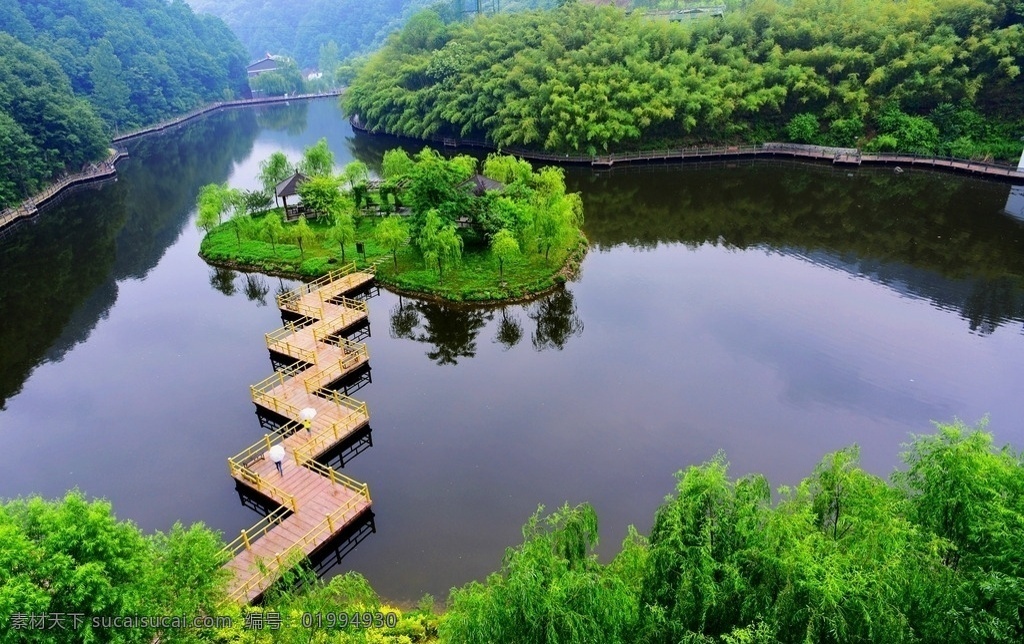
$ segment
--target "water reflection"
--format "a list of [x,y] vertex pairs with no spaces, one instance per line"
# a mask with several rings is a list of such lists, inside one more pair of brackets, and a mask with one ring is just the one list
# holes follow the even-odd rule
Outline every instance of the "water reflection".
[[514,315],[508,314],[508,307],[501,307],[501,315],[494,341],[502,345],[505,351],[510,349],[519,343],[523,336],[523,328],[518,318]]
[[[956,310],[974,332],[986,334],[1008,321],[1024,320],[1024,228],[1016,220],[1003,216],[1006,186],[919,171],[900,174],[878,169],[840,170],[825,166],[743,162],[685,167],[650,166],[602,172],[574,169],[567,173],[569,188],[582,192],[586,214],[586,233],[598,252],[623,244],[639,249],[650,249],[666,243],[680,243],[692,248],[709,245],[743,250],[764,247],[850,272],[884,284],[910,296],[930,299],[937,308]],[[680,180],[687,171],[700,175],[701,180]]]
[[237,275],[235,271],[227,268],[219,267],[211,267],[209,282],[212,288],[226,296],[234,296],[237,292],[237,288],[235,282]]
[[553,293],[539,300],[528,315],[536,323],[536,327],[531,337],[533,347],[539,351],[550,348],[562,350],[571,337],[579,336],[583,331],[583,322],[578,315],[573,294],[567,289],[558,289]]
[[[455,365],[462,359],[473,358],[477,351],[477,337],[482,329],[495,318],[495,309],[447,305],[434,302],[421,301],[399,296],[399,302],[389,312],[391,338],[410,340],[430,345],[425,355],[439,365]],[[578,314],[573,293],[563,287],[535,301],[527,310],[527,316],[534,324],[531,339],[534,350],[563,349],[571,337],[579,336],[583,331],[583,322]],[[507,350],[517,345],[524,337],[524,330],[518,317],[502,306],[493,341]]]
[[0,410],[18,390],[30,372],[41,362],[60,360],[67,350],[86,339],[99,320],[107,314],[117,299],[119,281],[144,278],[181,234],[188,221],[200,185],[227,180],[233,163],[249,155],[258,129],[252,113],[231,110],[165,134],[139,140],[130,147],[131,158],[118,165],[120,180],[93,190],[81,190],[42,212],[37,219],[16,229],[0,246],[0,310],[5,314],[0,333]]
[[293,137],[300,135],[307,130],[310,101],[304,100],[282,104],[276,104],[259,108],[254,111],[256,121],[261,129],[279,131]]
[[270,287],[266,279],[262,275],[250,273],[245,275],[244,282],[245,282],[244,291],[246,298],[261,307],[267,305],[267,297],[270,291]]

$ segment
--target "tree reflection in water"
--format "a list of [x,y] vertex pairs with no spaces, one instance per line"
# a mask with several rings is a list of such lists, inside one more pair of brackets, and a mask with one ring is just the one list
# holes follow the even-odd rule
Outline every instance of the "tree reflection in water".
[[237,288],[235,284],[236,272],[230,269],[219,267],[213,267],[210,276],[210,285],[216,290],[227,296],[232,296],[237,292]]
[[514,315],[510,317],[506,306],[501,308],[502,314],[494,341],[502,345],[506,351],[519,343],[523,336],[523,331],[521,323]]
[[[439,365],[456,364],[462,359],[475,357],[477,349],[477,337],[485,326],[496,317],[493,309],[453,306],[398,297],[400,302],[390,311],[390,336],[397,339],[406,339],[431,345],[426,356]],[[547,349],[562,349],[571,337],[581,335],[584,322],[578,317],[574,297],[570,291],[561,289],[535,302],[527,314],[536,324],[531,336],[534,349],[540,351]],[[493,339],[507,351],[521,342],[525,332],[520,319],[509,312],[507,307],[502,307]]]
[[532,336],[533,347],[538,351],[550,348],[562,350],[570,338],[582,334],[584,326],[582,321],[577,312],[574,298],[571,291],[563,288],[538,301],[533,309],[528,315],[537,324]]
[[250,301],[256,302],[258,307],[262,307],[267,305],[266,298],[270,290],[270,286],[263,277],[257,274],[245,274],[244,295]]

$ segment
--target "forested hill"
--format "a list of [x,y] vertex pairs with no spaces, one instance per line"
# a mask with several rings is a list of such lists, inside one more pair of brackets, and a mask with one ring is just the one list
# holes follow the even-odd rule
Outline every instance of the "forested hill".
[[[400,29],[409,17],[421,9],[434,7],[449,20],[454,20],[459,13],[460,0],[381,0],[374,2],[356,0],[188,0],[194,9],[221,17],[239,37],[253,59],[261,58],[267,53],[286,55],[295,59],[301,67],[320,67],[320,48],[333,41],[336,47],[336,56],[341,59],[367,52],[383,44],[389,34]],[[481,0],[481,9],[487,13],[497,9],[503,12],[555,7],[559,0]],[[476,0],[461,0],[461,8],[467,10],[476,7]]]
[[209,101],[239,96],[246,86],[245,66],[248,58],[242,45],[219,18],[196,14],[180,0],[0,0],[0,208],[15,203],[64,170],[77,171],[83,162],[101,157],[113,132],[159,121]]
[[626,14],[621,9],[570,4],[557,10],[493,16],[451,25],[429,11],[417,15],[364,66],[343,99],[348,113],[358,114],[369,127],[411,136],[439,135],[485,138],[500,146],[525,145],[555,151],[595,152],[683,143],[780,140],[973,157],[1017,158],[1024,133],[1024,44],[1023,5],[1017,0],[755,0],[730,7],[723,16],[678,24]]

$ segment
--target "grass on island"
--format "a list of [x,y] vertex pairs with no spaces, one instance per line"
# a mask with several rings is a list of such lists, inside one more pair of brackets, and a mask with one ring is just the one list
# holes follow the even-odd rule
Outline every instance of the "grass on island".
[[375,264],[378,282],[406,291],[457,301],[496,301],[522,298],[545,291],[566,280],[565,274],[575,269],[586,250],[586,241],[581,232],[574,242],[563,247],[553,247],[546,259],[543,253],[527,252],[505,263],[503,272],[499,277],[499,263],[486,248],[466,248],[459,266],[445,267],[442,280],[435,267],[426,267],[418,249],[408,243],[397,250],[397,271],[391,251],[378,245],[372,236],[380,217],[355,217],[356,240],[364,244],[365,256],[357,253],[355,243],[346,244],[344,262],[339,244],[327,238],[328,222],[307,221],[316,239],[305,242],[301,253],[298,245],[287,238],[293,223],[285,224],[285,236],[274,244],[264,240],[237,238],[232,222],[226,222],[212,229],[202,240],[200,254],[205,260],[239,269],[311,280],[354,260],[360,269]]

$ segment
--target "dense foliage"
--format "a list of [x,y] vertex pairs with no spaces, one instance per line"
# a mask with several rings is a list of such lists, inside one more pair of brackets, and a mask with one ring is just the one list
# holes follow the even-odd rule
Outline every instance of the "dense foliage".
[[[382,45],[389,34],[400,29],[409,17],[419,10],[434,6],[449,20],[457,19],[460,10],[475,10],[476,0],[382,0],[378,2],[362,2],[355,0],[283,0],[276,2],[253,2],[249,0],[187,0],[196,10],[216,15],[223,19],[239,37],[253,59],[261,58],[267,53],[287,55],[296,59],[302,68],[317,67],[324,72],[334,71],[323,64],[325,60],[339,62],[344,59],[373,50]],[[555,0],[501,0],[495,6],[495,0],[481,0],[482,11],[513,11],[531,8],[546,8],[556,5]]]
[[[383,179],[371,181],[368,166],[356,160],[334,174],[334,159],[324,139],[305,149],[302,161],[295,166],[279,151],[260,163],[261,192],[245,193],[215,183],[204,187],[197,198],[197,225],[207,233],[199,253],[212,262],[278,273],[318,276],[334,268],[339,250],[342,263],[362,243],[362,257],[352,256],[359,264],[376,264],[378,279],[394,286],[456,300],[501,300],[544,291],[565,280],[563,269],[579,259],[585,247],[580,228],[584,216],[580,194],[566,192],[563,169],[548,166],[535,172],[529,163],[510,156],[492,155],[481,165],[477,159],[462,154],[448,159],[428,147],[411,157],[402,149],[388,150],[383,156]],[[297,166],[305,178],[297,188],[302,213],[294,223],[284,223],[280,209],[265,213],[273,186],[291,176]],[[390,254],[391,261],[386,266],[376,260]]]
[[590,551],[596,540],[596,518],[589,507],[564,508],[547,519],[532,518],[524,530],[525,544],[508,552],[500,573],[453,591],[442,627],[442,640],[464,642],[745,642],[1018,642],[1024,635],[1024,462],[1017,452],[993,449],[991,435],[956,424],[940,426],[937,434],[914,437],[903,457],[907,467],[888,483],[859,469],[856,447],[827,455],[809,478],[794,487],[780,489],[774,501],[767,480],[756,474],[732,481],[723,455],[679,473],[676,491],[658,511],[649,539],[631,532],[620,554],[608,565],[601,565]]
[[10,36],[0,32],[0,208],[14,203],[38,190],[43,182],[66,168],[78,169],[84,163],[102,156],[106,148],[106,139],[101,122],[87,101],[74,96],[68,78],[51,58],[19,42]]
[[[92,618],[101,616],[218,614],[224,593],[225,573],[218,567],[225,561],[219,536],[199,525],[186,529],[177,524],[168,534],[143,535],[132,523],[116,521],[107,502],[88,502],[79,493],[70,493],[61,501],[49,502],[36,498],[14,500],[0,506],[0,617],[0,642],[48,642],[97,641],[150,642],[161,632],[144,628],[116,628],[116,636],[93,627]],[[15,616],[58,614],[64,615],[64,628],[30,629],[14,627]],[[81,614],[83,622],[73,629],[71,614]]]
[[876,149],[1015,158],[1019,154],[1024,110],[1018,98],[1024,94],[1024,32],[1020,5],[997,0],[914,0],[894,4],[886,0],[792,0],[755,0],[727,12],[724,18],[706,18],[682,25],[625,14],[617,8],[568,4],[558,10],[499,15],[450,25],[430,10],[418,14],[361,69],[343,100],[347,110],[372,129],[413,136],[457,136],[487,139],[499,146],[527,145],[554,151],[596,151],[680,142],[787,139],[819,144],[860,145]]
[[67,0],[0,0],[0,208],[21,200],[62,171],[78,171],[83,162],[103,157],[108,135],[187,111],[205,102],[241,95],[245,88],[245,52],[223,22],[211,16],[196,16],[184,2],[97,0],[82,2]]

